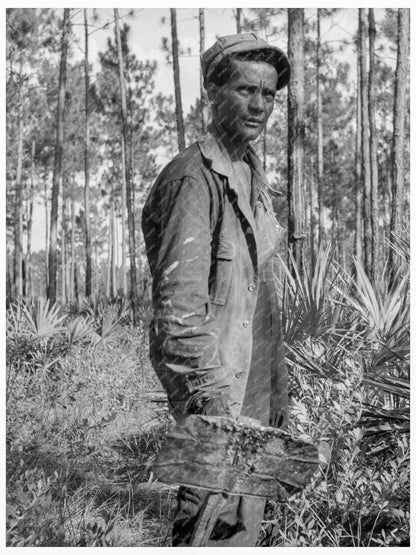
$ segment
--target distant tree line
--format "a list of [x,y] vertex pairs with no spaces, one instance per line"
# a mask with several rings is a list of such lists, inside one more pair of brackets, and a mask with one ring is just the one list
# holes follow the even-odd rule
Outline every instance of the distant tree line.
[[[104,19],[101,10],[9,8],[7,12],[7,172],[7,274],[8,298],[43,296],[65,304],[83,295],[129,296],[135,316],[140,299],[149,297],[150,279],[140,227],[141,209],[148,190],[164,163],[206,130],[209,114],[204,88],[186,115],[182,106],[180,58],[189,54],[182,49],[179,41],[182,10],[170,9],[170,38],[161,36],[161,45],[172,68],[174,97],[155,91],[156,61],[139,59],[131,49],[129,18],[139,16],[114,9],[110,19]],[[398,243],[406,236],[409,218],[409,9],[387,9],[377,25],[374,9],[357,8],[356,31],[349,41],[327,42],[321,32],[343,11],[332,9],[235,9],[236,32],[256,32],[268,40],[288,36],[287,51],[292,64],[292,79],[287,91],[278,95],[274,114],[258,146],[269,181],[277,193],[274,203],[277,216],[286,229],[281,249],[302,268],[313,267],[320,243],[331,241],[336,258],[344,267],[352,264],[352,255],[361,260],[370,279],[376,283],[386,266],[393,281],[396,273]],[[108,29],[109,37],[93,73],[89,55],[90,36],[100,28]],[[34,214],[42,206],[46,231],[43,251],[32,250]],[[205,48],[206,25],[204,8],[194,15],[199,29],[199,55]],[[74,25],[83,26],[83,42],[74,34]],[[83,50],[83,61],[75,61],[74,49]]]

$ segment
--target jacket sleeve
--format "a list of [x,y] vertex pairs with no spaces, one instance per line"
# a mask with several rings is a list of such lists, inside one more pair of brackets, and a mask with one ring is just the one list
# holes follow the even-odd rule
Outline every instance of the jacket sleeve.
[[185,376],[190,393],[202,390],[216,390],[229,386],[226,369],[221,365],[218,352],[218,330],[209,299],[209,280],[211,261],[210,192],[206,183],[200,183],[192,177],[185,177],[154,188],[144,208],[142,224],[153,282],[154,332],[158,350],[162,355],[164,364],[172,371]]

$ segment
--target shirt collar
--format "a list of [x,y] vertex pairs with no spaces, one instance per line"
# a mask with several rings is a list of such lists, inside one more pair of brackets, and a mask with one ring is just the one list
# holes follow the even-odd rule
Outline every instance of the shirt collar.
[[[221,140],[217,135],[211,123],[206,133],[197,141],[201,152],[213,171],[229,178],[233,173],[233,168],[231,159]],[[247,157],[254,174],[255,179],[266,187],[267,181],[261,163],[253,146],[249,144],[247,148]]]

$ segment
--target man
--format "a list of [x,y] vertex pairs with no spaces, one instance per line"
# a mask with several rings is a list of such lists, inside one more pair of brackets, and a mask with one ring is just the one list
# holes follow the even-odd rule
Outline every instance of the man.
[[[166,391],[173,415],[178,419],[190,414],[228,415],[235,418],[240,414],[255,418],[265,425],[285,426],[287,415],[287,376],[284,363],[277,293],[274,281],[274,269],[277,262],[276,250],[279,227],[274,215],[268,186],[259,160],[250,143],[260,136],[272,111],[276,92],[286,86],[290,77],[290,66],[286,54],[252,34],[241,34],[222,37],[202,55],[201,63],[205,86],[212,109],[212,123],[204,136],[177,156],[165,167],[152,188],[143,211],[142,225],[153,283],[154,317],[150,333],[150,351],[152,363]],[[265,500],[231,495],[217,522],[210,539],[210,546],[254,546],[260,530]],[[188,545],[205,493],[196,488],[180,488],[173,532],[173,546]]]

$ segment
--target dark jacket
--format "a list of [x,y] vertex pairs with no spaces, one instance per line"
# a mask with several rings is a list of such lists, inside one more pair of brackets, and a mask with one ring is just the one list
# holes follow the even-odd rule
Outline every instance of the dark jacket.
[[150,353],[152,363],[168,395],[170,405],[176,418],[183,416],[185,404],[191,394],[199,390],[229,388],[233,415],[243,414],[260,419],[264,424],[285,425],[287,405],[287,376],[284,361],[277,290],[274,275],[278,260],[276,250],[278,235],[281,229],[275,218],[265,176],[252,146],[247,149],[247,158],[252,170],[252,197],[240,183],[233,169],[232,161],[220,141],[209,131],[198,141],[176,156],[162,171],[150,192],[143,210],[142,225],[153,283],[153,300],[154,316],[150,333]]

